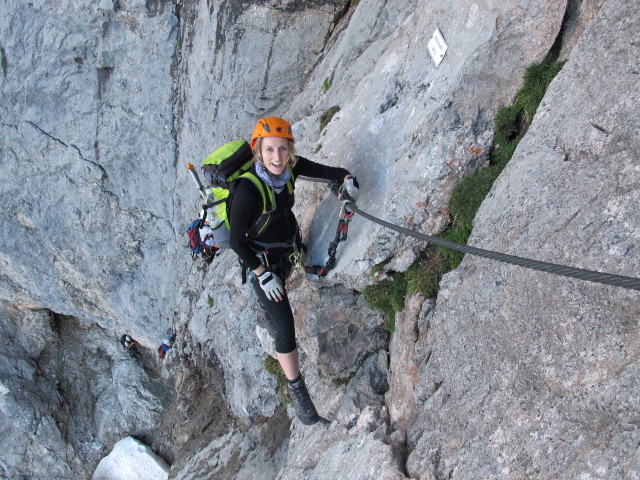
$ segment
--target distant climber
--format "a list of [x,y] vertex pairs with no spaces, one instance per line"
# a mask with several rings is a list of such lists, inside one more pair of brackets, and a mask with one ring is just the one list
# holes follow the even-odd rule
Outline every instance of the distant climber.
[[163,343],[158,347],[158,353],[161,360],[165,360],[164,359],[167,353],[173,346],[176,336],[177,335],[173,334],[169,337],[164,339]]
[[120,342],[125,350],[127,350],[132,358],[136,359],[140,359],[142,356],[137,346],[137,342],[131,337],[127,334],[125,334],[120,337]]
[[[237,181],[229,210],[230,237],[229,244],[239,257],[248,274],[265,316],[275,332],[277,358],[289,384],[289,395],[295,407],[296,415],[306,425],[327,421],[320,417],[312,401],[299,368],[299,357],[295,337],[294,319],[285,284],[294,267],[300,260],[302,245],[298,223],[292,210],[294,202],[294,181],[300,175],[334,181],[354,202],[358,193],[358,183],[347,169],[326,166],[295,155],[294,138],[290,123],[274,116],[259,120],[250,139],[255,161],[249,173],[260,180],[255,181],[242,177]],[[265,198],[270,199],[269,207],[265,208]]]

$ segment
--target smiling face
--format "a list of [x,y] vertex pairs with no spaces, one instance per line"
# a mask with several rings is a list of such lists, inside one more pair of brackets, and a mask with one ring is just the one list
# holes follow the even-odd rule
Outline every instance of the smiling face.
[[277,176],[281,175],[286,170],[291,153],[288,139],[281,137],[263,137],[260,145],[261,151],[261,159],[267,169],[272,175]]

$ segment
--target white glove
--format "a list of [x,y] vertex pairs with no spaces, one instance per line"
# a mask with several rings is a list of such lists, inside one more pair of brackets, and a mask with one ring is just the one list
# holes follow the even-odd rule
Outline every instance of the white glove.
[[278,276],[269,271],[265,271],[265,272],[257,277],[261,288],[262,288],[266,295],[269,300],[279,301],[284,294],[284,289],[282,284]]
[[359,185],[357,181],[354,177],[350,177],[344,181],[340,189],[340,191],[348,196],[355,203],[359,194]]

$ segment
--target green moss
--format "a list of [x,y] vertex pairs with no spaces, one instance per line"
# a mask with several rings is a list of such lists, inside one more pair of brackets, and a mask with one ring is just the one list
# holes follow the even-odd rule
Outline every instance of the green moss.
[[365,300],[373,307],[381,311],[384,315],[386,320],[383,328],[391,332],[395,331],[395,314],[404,309],[404,301],[407,289],[407,282],[405,273],[397,273],[390,278],[376,284],[366,286],[363,292]]
[[517,138],[510,142],[501,144],[497,144],[494,150],[493,155],[491,160],[491,164],[498,167],[495,178],[499,175],[513,155],[519,142],[521,138],[517,136]]
[[449,212],[453,219],[455,225],[462,224],[471,224],[482,202],[490,190],[495,180],[498,176],[502,169],[494,166],[490,166],[463,180],[453,189],[449,203]]
[[515,105],[518,105],[522,110],[524,122],[529,125],[549,85],[553,79],[561,69],[565,62],[545,61],[540,64],[536,64],[529,66],[526,70],[524,77],[524,84],[516,96]]
[[426,298],[432,298],[437,294],[441,277],[443,273],[442,267],[444,254],[433,248],[431,248],[404,272],[392,274],[391,277],[380,282],[365,287],[363,294],[365,299],[369,305],[383,313],[385,320],[383,328],[390,332],[395,331],[395,315],[404,309],[406,295],[419,292]]
[[407,293],[412,294],[420,292],[426,298],[431,298],[436,296],[439,289],[439,283],[442,275],[441,262],[441,254],[432,248],[425,259],[421,259],[416,262],[406,271],[407,285]]
[[325,78],[322,88],[323,88],[323,93],[325,93],[331,88],[331,84],[330,83],[329,78]]
[[332,383],[337,387],[348,384],[355,376],[355,372],[352,372],[342,377],[337,377],[333,379],[332,378]]
[[264,361],[264,366],[266,371],[270,374],[277,377],[283,374],[278,360],[270,356],[267,356]]
[[383,269],[391,260],[391,258],[388,258],[383,261],[371,267],[370,272],[371,277]]
[[439,289],[439,283],[444,272],[445,254],[436,248],[431,247],[404,272],[392,274],[391,278],[382,281],[365,287],[363,294],[365,299],[369,305],[383,313],[385,320],[383,328],[392,333],[395,329],[395,314],[405,309],[405,299],[407,294],[421,293],[425,298],[432,298],[436,296]]
[[214,305],[214,299],[212,297],[208,297],[208,305],[211,309]]
[[[466,245],[472,229],[471,223],[459,223],[445,232],[443,238],[457,243]],[[443,247],[438,247],[443,255],[443,274],[457,268],[463,260],[465,254],[456,250]]]
[[322,131],[331,120],[335,114],[339,111],[340,111],[340,107],[338,106],[332,106],[323,113],[320,117],[320,131]]
[[283,372],[277,359],[270,356],[267,356],[264,361],[264,367],[267,372],[268,373],[276,377],[277,382],[278,386],[279,397],[282,404],[286,406],[291,403],[286,393],[288,388],[288,382]]
[[514,105],[507,107],[503,107],[498,110],[495,123],[495,135],[494,137],[495,143],[501,144],[513,141],[518,135],[522,114],[522,109],[518,106]]

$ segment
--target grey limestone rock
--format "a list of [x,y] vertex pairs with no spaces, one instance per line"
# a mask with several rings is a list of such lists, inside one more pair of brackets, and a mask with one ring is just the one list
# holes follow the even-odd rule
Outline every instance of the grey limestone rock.
[[[512,102],[526,65],[543,60],[561,34],[563,58],[569,59],[547,94],[528,133],[477,216],[471,244],[575,266],[638,276],[638,119],[638,7],[622,0],[493,1],[360,0],[216,2],[148,1],[51,2],[7,0],[0,24],[0,219],[0,273],[1,331],[11,339],[0,357],[1,429],[8,441],[0,456],[1,475],[85,477],[116,441],[128,435],[143,436],[172,464],[171,478],[385,478],[591,478],[638,476],[637,294],[469,258],[445,278],[435,307],[415,296],[398,318],[399,328],[391,340],[361,294],[374,264],[392,272],[407,269],[425,245],[356,217],[350,223],[349,240],[339,246],[337,267],[323,280],[296,273],[290,282],[302,363],[312,397],[332,425],[303,428],[280,403],[275,379],[264,370],[265,352],[256,333],[256,301],[250,286],[242,285],[236,257],[227,250],[209,266],[190,259],[184,228],[198,213],[200,203],[185,163],[198,163],[224,141],[247,137],[259,116],[280,115],[292,120],[298,153],[317,161],[350,169],[361,182],[360,208],[382,218],[433,235],[448,225],[447,200],[457,181],[487,164],[497,109]],[[298,182],[295,207],[309,251],[308,263],[323,263],[336,226],[339,203],[323,185]],[[438,27],[450,47],[438,69],[431,61],[425,46]],[[125,330],[139,341],[145,362],[136,366],[116,341]],[[161,364],[154,350],[171,329],[180,334],[172,354]],[[341,108],[321,131],[318,118],[333,105]]]
[[[409,474],[428,471],[441,478],[636,478],[640,473],[637,450],[639,406],[637,399],[639,293],[466,257],[460,268],[446,276],[425,342],[430,351],[430,360],[421,366],[423,389],[430,392],[415,423],[410,428],[409,440],[414,446],[407,463]],[[638,123],[635,107],[638,101],[638,7],[626,1],[607,1],[575,46],[569,60],[550,87],[525,138],[478,213],[470,244],[567,265],[639,277],[640,253],[637,248],[640,190]]]

